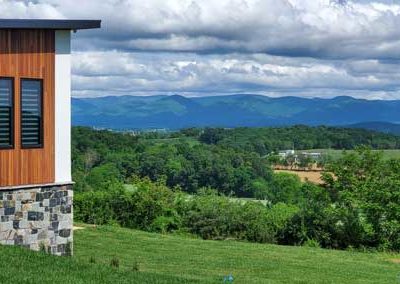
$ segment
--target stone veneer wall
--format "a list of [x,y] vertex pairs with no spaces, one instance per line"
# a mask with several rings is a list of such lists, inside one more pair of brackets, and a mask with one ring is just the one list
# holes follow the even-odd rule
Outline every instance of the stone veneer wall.
[[39,250],[46,249],[47,252],[57,255],[67,255],[72,254],[73,228],[73,221],[72,206],[73,196],[72,185],[55,185],[51,186],[5,189],[0,192],[0,244],[9,245],[19,245],[34,250]]

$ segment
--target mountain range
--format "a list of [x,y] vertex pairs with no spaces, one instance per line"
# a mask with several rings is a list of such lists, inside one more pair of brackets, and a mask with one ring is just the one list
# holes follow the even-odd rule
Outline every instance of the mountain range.
[[295,124],[316,125],[351,126],[376,130],[386,129],[387,132],[400,131],[400,104],[400,100],[367,100],[344,96],[329,99],[317,98],[284,97],[276,98],[257,95],[244,94],[240,95],[195,97],[185,97],[177,95],[167,96],[113,96],[93,98],[72,98],[72,119],[74,125],[119,129],[177,129],[191,127],[236,127],[245,126],[254,127],[291,125]]
[[364,129],[377,131],[391,134],[400,135],[400,124],[396,124],[385,122],[379,122],[373,121],[371,122],[366,122],[349,125],[348,126],[348,127],[353,128],[359,128]]

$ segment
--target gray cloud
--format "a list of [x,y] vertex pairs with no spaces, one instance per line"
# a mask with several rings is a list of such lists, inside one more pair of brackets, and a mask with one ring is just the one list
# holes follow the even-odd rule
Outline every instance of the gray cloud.
[[293,0],[105,0],[66,1],[54,0],[19,1],[0,0],[0,18],[99,18],[103,20],[103,29],[95,31],[81,31],[76,35],[73,44],[75,50],[73,75],[74,79],[73,92],[75,96],[138,94],[142,95],[179,93],[189,95],[245,93],[255,93],[277,96],[289,94],[303,96],[324,96],[351,95],[359,97],[391,99],[400,97],[400,78],[398,74],[400,53],[400,1],[394,0],[381,1]]
[[338,0],[226,0],[212,1],[190,0],[113,0],[57,1],[53,0],[23,1],[2,1],[0,15],[4,17],[12,15],[27,17],[102,18],[104,23],[104,30],[84,34],[82,38],[89,37],[87,42],[82,41],[82,46],[116,48],[123,50],[181,51],[207,53],[229,53],[233,52],[256,53],[265,53],[288,56],[303,56],[325,58],[400,58],[400,4],[392,4],[364,1],[358,2]]
[[74,82],[75,96],[86,96],[113,95],[138,94],[142,95],[159,94],[172,94],[177,93],[194,96],[209,94],[214,95],[250,92],[254,93],[272,95],[298,94],[310,97],[321,96],[328,97],[353,93],[358,97],[392,99],[400,94],[399,82],[400,75],[396,64],[381,62],[377,60],[330,61],[307,58],[292,58],[258,54],[200,55],[191,53],[132,53],[112,51],[104,52],[77,53],[74,57]]

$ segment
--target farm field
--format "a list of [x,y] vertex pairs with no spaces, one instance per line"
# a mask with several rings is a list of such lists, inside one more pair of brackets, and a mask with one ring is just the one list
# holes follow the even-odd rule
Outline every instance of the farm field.
[[[328,155],[332,157],[333,159],[337,159],[341,157],[343,153],[343,150],[327,149],[312,149],[308,150],[301,150],[298,152],[318,152],[323,154],[324,155]],[[396,159],[400,158],[400,149],[394,149],[396,150],[388,149],[386,150],[372,150],[375,151],[382,151],[385,159],[390,159],[394,158]],[[350,153],[355,150],[347,150],[346,152]]]
[[321,178],[322,171],[306,171],[282,170],[274,170],[275,173],[288,173],[296,175],[304,182],[308,181],[317,184],[322,184],[323,182]]
[[[288,173],[296,175],[304,182],[309,181],[316,184],[323,184],[321,177],[323,171],[317,170],[302,170],[280,169],[275,169],[274,172],[277,173]],[[343,154],[343,150],[325,149],[311,149],[309,150],[301,150],[297,151],[298,153],[305,152],[317,152],[323,154],[321,155],[326,155],[330,156],[334,160],[339,159]],[[384,159],[400,159],[400,150],[372,150],[375,151],[382,151]],[[348,150],[345,152],[350,153],[355,150]]]

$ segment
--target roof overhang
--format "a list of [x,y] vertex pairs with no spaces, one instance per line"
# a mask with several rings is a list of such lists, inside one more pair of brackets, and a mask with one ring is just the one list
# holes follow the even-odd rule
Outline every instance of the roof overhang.
[[63,20],[41,19],[0,19],[0,29],[39,29],[62,30],[73,30],[92,29],[96,29],[101,27],[101,20]]

